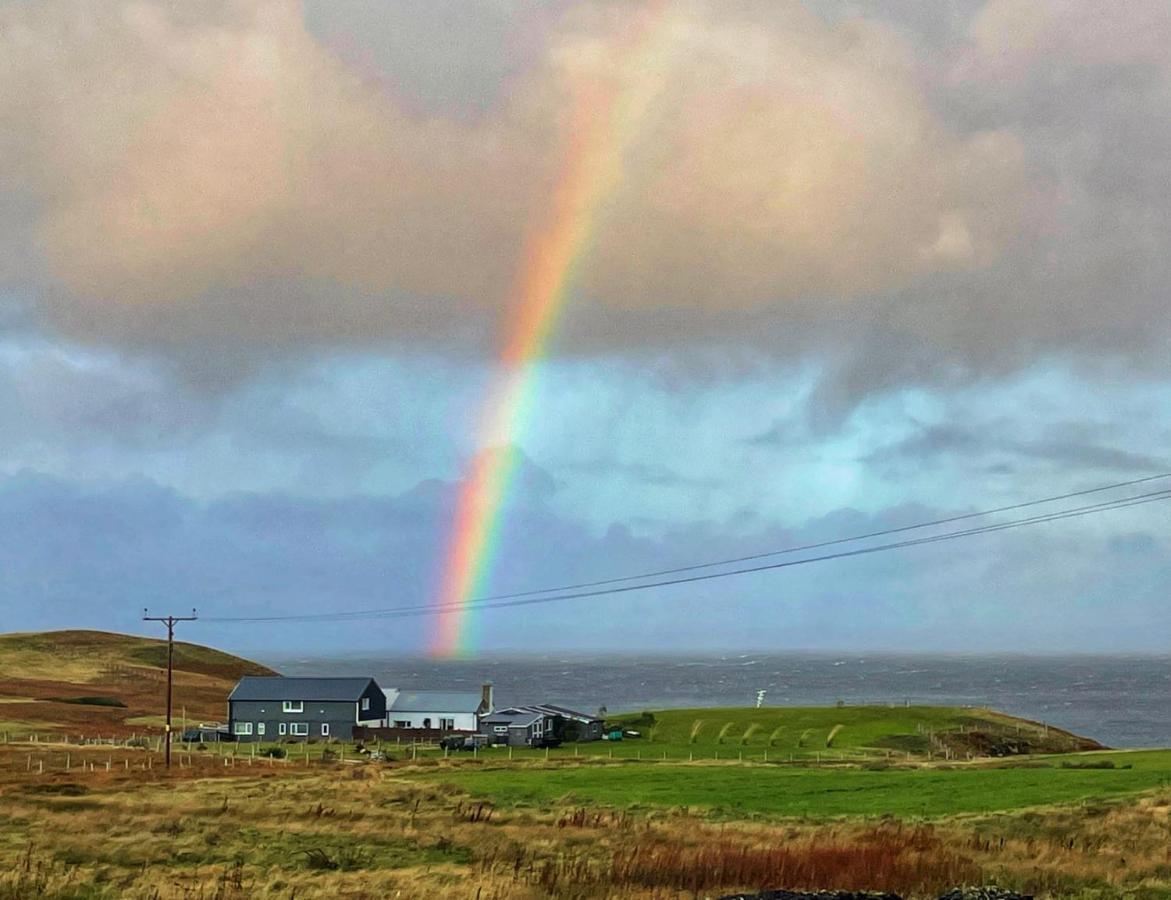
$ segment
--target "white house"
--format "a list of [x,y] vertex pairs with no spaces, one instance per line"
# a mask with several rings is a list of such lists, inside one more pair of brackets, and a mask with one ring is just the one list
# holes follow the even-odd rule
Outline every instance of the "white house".
[[484,684],[480,692],[468,691],[414,691],[399,689],[383,689],[386,696],[386,719],[380,724],[384,727],[397,728],[476,732],[479,726],[479,717],[493,711],[493,689],[491,684]]

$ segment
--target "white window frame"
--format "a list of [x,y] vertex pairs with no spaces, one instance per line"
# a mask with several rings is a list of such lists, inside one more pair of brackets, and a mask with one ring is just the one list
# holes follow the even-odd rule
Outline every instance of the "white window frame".
[[283,722],[279,722],[279,733],[282,737],[287,734],[287,723]]
[[361,700],[361,711],[369,711],[371,707],[371,699],[368,697],[363,697]]
[[233,732],[235,735],[242,736],[248,736],[253,734],[253,722],[248,722],[238,721],[234,723]]
[[259,736],[264,736],[266,732],[266,722],[256,722],[256,734]]
[[508,734],[508,725],[496,725],[493,729],[495,734]]
[[282,711],[285,713],[304,713],[304,701],[300,701],[284,700],[282,706]]
[[290,736],[307,737],[309,733],[309,725],[305,722],[294,722],[289,724]]
[[330,727],[328,723],[321,723],[321,736],[326,737],[330,736]]

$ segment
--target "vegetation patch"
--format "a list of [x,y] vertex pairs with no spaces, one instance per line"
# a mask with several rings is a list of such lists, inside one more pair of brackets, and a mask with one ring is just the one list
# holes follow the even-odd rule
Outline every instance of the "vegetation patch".
[[80,705],[119,708],[126,708],[126,704],[116,697],[102,696],[80,696],[78,697],[47,697],[46,700],[54,702]]

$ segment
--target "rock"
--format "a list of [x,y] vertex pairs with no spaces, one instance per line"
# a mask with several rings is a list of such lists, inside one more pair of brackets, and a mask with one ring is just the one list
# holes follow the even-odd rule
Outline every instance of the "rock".
[[990,886],[985,887],[978,887],[956,888],[942,895],[938,900],[1033,900],[1033,896],[1019,893]]

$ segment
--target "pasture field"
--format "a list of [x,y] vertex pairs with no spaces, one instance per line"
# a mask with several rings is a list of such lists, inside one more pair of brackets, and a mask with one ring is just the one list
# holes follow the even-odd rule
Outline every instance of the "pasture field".
[[878,768],[846,764],[814,766],[714,764],[626,763],[531,767],[520,771],[514,766],[464,767],[416,776],[435,780],[499,803],[526,806],[576,802],[621,807],[699,808],[727,819],[755,815],[820,819],[844,816],[901,816],[932,818],[1104,800],[1171,785],[1171,750],[1074,755],[1005,763],[915,765]]
[[[1168,848],[1171,789],[1157,786],[1171,768],[1171,752],[1084,755],[1046,760],[1053,768],[1029,769],[931,766],[875,772],[843,765],[797,768],[759,765],[518,761],[506,770],[468,761],[427,760],[420,764],[324,761],[273,767],[201,754],[192,766],[166,774],[149,750],[137,751],[154,766],[105,769],[106,748],[80,748],[72,770],[32,771],[16,763],[47,748],[9,744],[0,749],[0,898],[62,900],[243,900],[247,898],[412,898],[436,896],[485,900],[537,900],[541,898],[699,898],[764,887],[892,890],[910,898],[932,897],[957,884],[996,884],[1046,897],[1151,899],[1171,897],[1171,857]],[[905,814],[877,814],[888,806],[853,788],[875,777],[890,778],[888,797],[985,793],[1009,798],[1000,812],[970,812],[924,821],[912,801],[902,803]],[[839,818],[747,809],[762,777],[776,778]],[[1061,769],[1061,762],[1083,765],[1127,758],[1133,769]],[[717,790],[745,801],[740,808],[697,803]],[[672,786],[669,793],[638,792],[644,779]],[[576,790],[558,794],[563,776],[575,779]],[[1006,810],[1013,803],[1030,804],[1029,810]],[[979,805],[956,800],[951,809]]]

